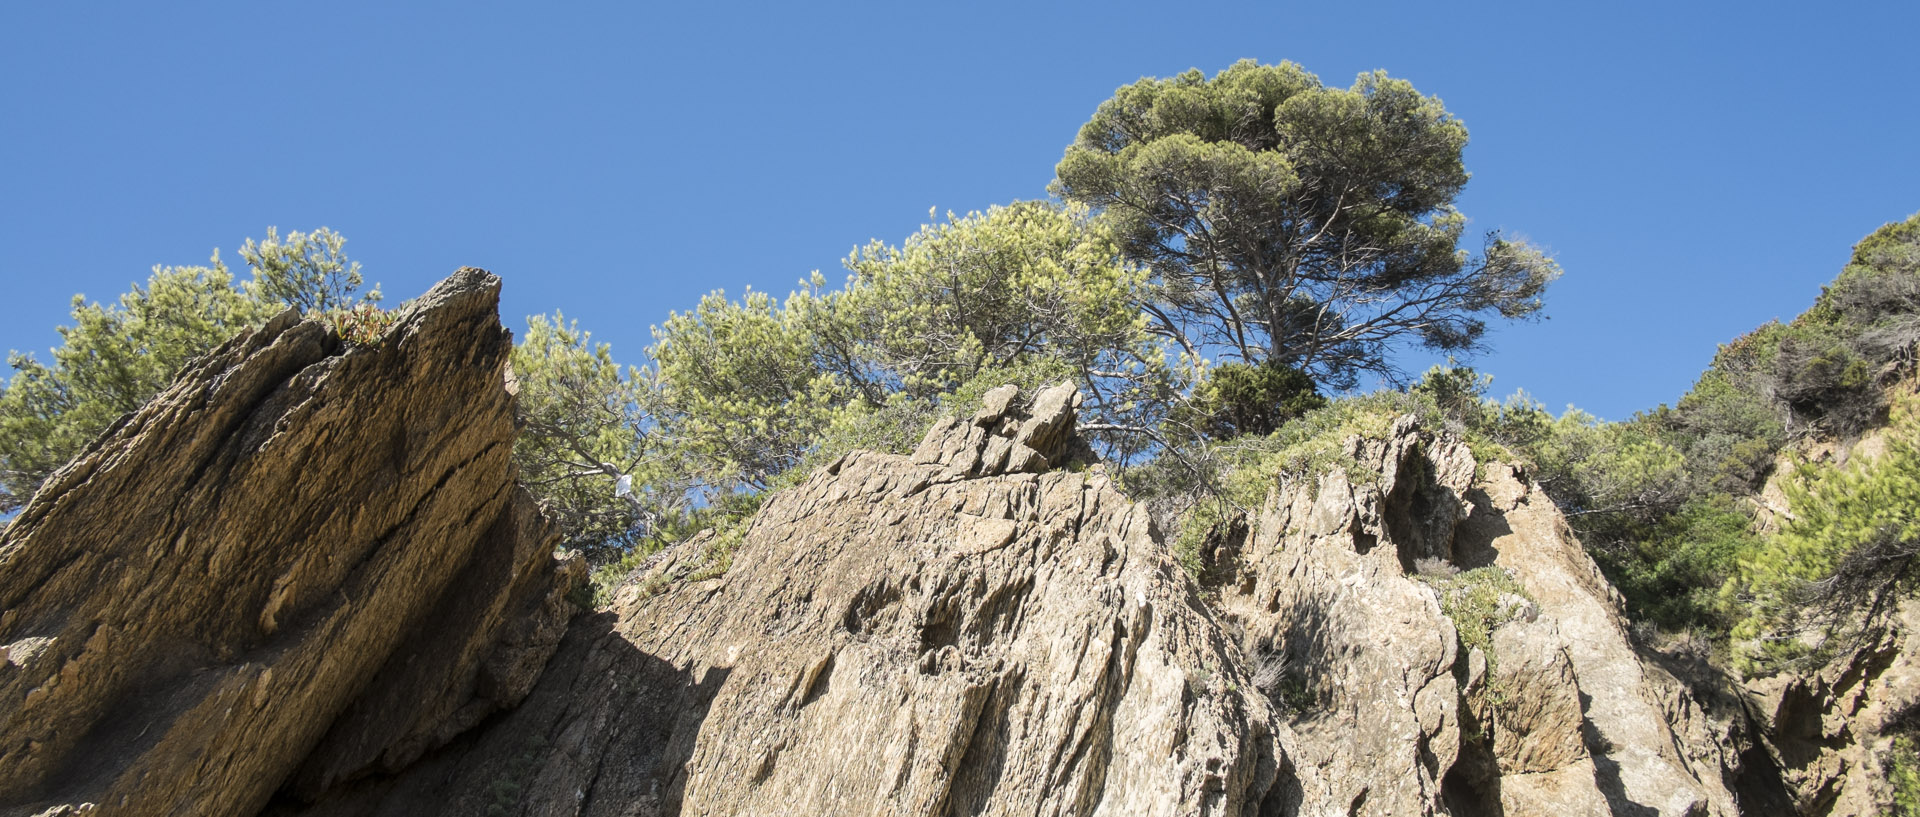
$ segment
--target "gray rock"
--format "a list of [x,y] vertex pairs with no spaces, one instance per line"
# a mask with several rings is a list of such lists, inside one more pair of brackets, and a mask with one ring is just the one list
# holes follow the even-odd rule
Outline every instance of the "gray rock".
[[1076,435],[1077,409],[1082,399],[1073,383],[1067,382],[1041,390],[1030,403],[1021,401],[1019,388],[1011,383],[988,391],[983,406],[968,423],[949,417],[936,422],[910,458],[914,463],[946,466],[938,479],[946,481],[1014,473],[1040,473],[1073,460],[1091,461],[1093,455]]
[[315,815],[443,815],[548,813],[632,817],[678,814],[837,814],[1252,815],[1283,812],[1294,788],[1269,707],[1243,669],[1235,646],[1153,534],[1147,514],[1102,481],[1071,472],[1013,473],[942,482],[947,465],[859,451],[771,499],[754,517],[724,577],[660,583],[708,546],[704,538],[682,544],[622,591],[607,614],[580,619],[528,702],[484,733],[399,776],[337,791],[313,806],[279,813]]
[[[1633,652],[1615,594],[1569,532],[1556,507],[1512,469],[1494,463],[1479,469],[1466,445],[1402,418],[1383,439],[1350,438],[1345,447],[1366,477],[1355,482],[1341,468],[1274,491],[1255,520],[1249,542],[1223,572],[1237,580],[1219,587],[1221,610],[1241,627],[1243,647],[1250,655],[1276,655],[1299,674],[1311,705],[1296,710],[1286,751],[1298,770],[1301,814],[1428,815],[1477,811],[1496,801],[1507,816],[1597,814],[1732,815],[1734,798],[1719,782],[1726,760],[1712,743],[1681,751],[1680,730],[1668,713],[1686,709],[1686,693]],[[1496,630],[1492,656],[1459,648],[1455,626],[1419,575],[1421,566],[1443,567],[1442,574],[1490,566],[1505,569],[1533,598],[1500,598],[1496,611],[1510,622]]]
[[989,390],[984,396],[982,409],[972,418],[975,425],[988,426],[1000,420],[1012,408],[1020,390],[1018,386],[1011,384],[1006,384]]

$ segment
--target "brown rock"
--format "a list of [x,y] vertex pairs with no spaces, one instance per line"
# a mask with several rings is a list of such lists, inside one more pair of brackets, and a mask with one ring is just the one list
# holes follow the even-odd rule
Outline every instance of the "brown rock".
[[[50,483],[0,543],[0,814],[246,814],[291,815],[1069,814],[1184,815],[1732,815],[1738,769],[1774,764],[1807,806],[1850,808],[1865,801],[1856,770],[1878,759],[1850,727],[1907,711],[1913,671],[1891,639],[1820,679],[1785,679],[1753,701],[1767,745],[1751,751],[1680,682],[1635,651],[1615,594],[1537,486],[1512,466],[1478,463],[1463,443],[1400,418],[1383,438],[1344,441],[1352,465],[1273,488],[1262,508],[1209,554],[1207,593],[1176,565],[1148,517],[1094,469],[1059,470],[1091,455],[1076,435],[1074,386],[991,390],[978,413],[937,422],[910,459],[856,451],[768,500],[736,540],[709,532],[654,556],[599,615],[567,622],[582,565],[551,560],[551,535],[510,477],[511,395],[491,276],[467,270],[421,299],[379,348],[342,351],[324,329],[285,317],[217,352]],[[1436,584],[1476,567],[1498,569],[1526,591],[1498,597],[1491,644],[1465,650]]]
[[1285,681],[1266,688],[1293,716],[1286,751],[1296,767],[1301,790],[1298,814],[1413,815],[1440,813],[1444,778],[1460,756],[1460,696],[1453,668],[1461,657],[1453,630],[1428,588],[1407,578],[1396,549],[1377,545],[1385,533],[1378,510],[1382,486],[1350,484],[1342,470],[1323,474],[1317,486],[1278,491],[1271,495],[1234,572],[1241,581],[1221,588],[1221,609],[1244,627],[1243,646],[1250,655],[1285,667]]
[[291,311],[229,342],[186,369],[166,391],[118,423],[43,487],[0,539],[0,644],[9,644],[0,672],[0,814],[72,810],[135,815],[241,815],[255,813],[297,770],[300,790],[406,763],[525,693],[570,613],[551,556],[553,538],[511,473],[512,406],[503,384],[510,337],[494,317],[499,281],[486,272],[466,268],[404,309],[378,346],[348,348],[320,322],[301,322]]
[[1550,624],[1516,620],[1494,630],[1493,648],[1500,661],[1492,667],[1487,708],[1492,720],[1493,753],[1502,774],[1526,774],[1561,770],[1589,756],[1582,733],[1584,722],[1579,689],[1563,640]]
[[[769,499],[750,524],[726,574],[709,580],[636,580],[605,615],[580,620],[528,702],[473,742],[455,745],[396,778],[369,779],[301,813],[313,815],[577,814],[581,815],[832,814],[1254,815],[1280,812],[1294,795],[1266,701],[1253,690],[1236,650],[1154,534],[1147,514],[1099,479],[1068,472],[1006,474],[942,482],[951,463],[857,452]],[[673,576],[711,542],[697,537],[659,559],[651,576]],[[961,423],[941,423],[923,451],[947,451]]]
[[1744,686],[1767,765],[1775,770],[1792,805],[1804,814],[1859,814],[1890,813],[1882,770],[1895,734],[1910,732],[1915,714],[1920,708],[1920,603],[1909,598],[1868,626],[1858,644],[1816,670],[1751,679]]
[[1642,660],[1629,635],[1620,597],[1580,546],[1557,507],[1514,467],[1489,463],[1477,487],[1486,500],[1486,512],[1478,505],[1459,535],[1476,551],[1497,554],[1493,562],[1504,568],[1539,602],[1541,620],[1550,620],[1571,665],[1583,703],[1584,730],[1595,767],[1593,782],[1612,810],[1664,814],[1734,814],[1734,798],[1721,783],[1721,769],[1733,762],[1711,744],[1683,745],[1678,737],[1676,713],[1693,705],[1683,687],[1658,666]]

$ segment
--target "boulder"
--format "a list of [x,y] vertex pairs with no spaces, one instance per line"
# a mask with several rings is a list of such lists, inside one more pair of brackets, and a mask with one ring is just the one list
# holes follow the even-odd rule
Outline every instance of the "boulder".
[[1077,410],[1083,399],[1071,382],[1042,389],[1029,401],[1021,401],[1019,388],[1011,383],[988,391],[981,409],[966,421],[947,416],[933,426],[910,458],[916,464],[945,466],[932,479],[943,481],[1017,473],[1038,473],[1067,464],[1071,460],[1089,461],[1093,455],[1075,433]]

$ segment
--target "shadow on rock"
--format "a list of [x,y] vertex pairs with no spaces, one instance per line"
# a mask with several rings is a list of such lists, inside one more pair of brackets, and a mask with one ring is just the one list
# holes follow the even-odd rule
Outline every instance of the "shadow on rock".
[[303,802],[285,790],[264,814],[270,817],[331,817],[349,815],[521,815],[561,802],[575,803],[579,815],[676,815],[686,783],[684,770],[711,703],[731,670],[709,667],[697,677],[639,649],[614,629],[615,615],[602,613],[577,619],[537,687],[518,709],[497,717],[396,776],[370,776],[338,787],[313,802]]
[[[1659,810],[1631,798],[1621,774],[1620,763],[1610,756],[1615,747],[1594,725],[1591,720],[1583,720],[1581,729],[1594,765],[1596,786],[1607,802],[1612,814],[1622,817],[1659,817]],[[1587,711],[1592,697],[1583,692],[1579,695],[1583,712]]]

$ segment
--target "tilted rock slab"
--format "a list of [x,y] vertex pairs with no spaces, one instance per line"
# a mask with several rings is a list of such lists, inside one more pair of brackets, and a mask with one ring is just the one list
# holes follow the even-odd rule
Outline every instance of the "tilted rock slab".
[[[1094,472],[1005,473],[1005,460],[979,477],[984,457],[906,457],[857,452],[771,498],[750,523],[725,575],[668,582],[644,577],[619,594],[611,612],[578,621],[545,679],[523,705],[472,742],[455,744],[410,772],[287,814],[770,815],[1253,815],[1282,813],[1290,772],[1277,747],[1270,710],[1186,578],[1151,533],[1149,517]],[[989,436],[1017,442],[1049,460],[1066,448],[1072,421],[1071,389],[1047,391],[1013,424],[984,416],[974,428],[1009,428],[1012,436],[974,435],[955,421],[937,426],[922,451],[986,451]],[[716,542],[709,536],[678,546],[647,577],[680,575]],[[1042,422],[1022,441],[1017,429],[1057,415],[1065,427]]]
[[[1727,760],[1723,746],[1678,738],[1675,723],[1698,714],[1679,684],[1635,655],[1617,599],[1548,498],[1509,467],[1488,463],[1481,478],[1465,444],[1421,430],[1411,417],[1400,419],[1385,439],[1350,438],[1345,445],[1362,479],[1339,469],[1274,489],[1247,538],[1210,554],[1222,609],[1237,625],[1262,688],[1293,719],[1286,751],[1296,769],[1302,815],[1673,815],[1734,814],[1736,804],[1720,779]],[[1494,656],[1463,650],[1435,590],[1416,577],[1421,570],[1444,572],[1492,565],[1507,571],[1536,601],[1493,634]]]
[[193,363],[164,393],[121,421],[41,489],[0,539],[0,814],[74,810],[131,815],[245,815],[257,812],[280,789],[314,796],[340,781],[402,766],[527,693],[558,642],[571,611],[551,553],[555,539],[511,474],[512,398],[504,384],[511,339],[495,317],[499,280],[486,272],[466,268],[405,308],[377,345],[348,347],[323,324],[286,313]]

